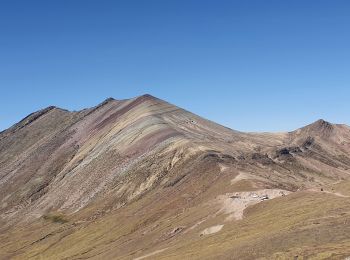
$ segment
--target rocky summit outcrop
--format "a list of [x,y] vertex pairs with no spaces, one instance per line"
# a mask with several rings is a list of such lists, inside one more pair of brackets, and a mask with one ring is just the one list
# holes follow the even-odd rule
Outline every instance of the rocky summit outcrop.
[[[243,259],[288,257],[335,256],[349,256],[350,234],[344,224],[350,217],[349,189],[350,169],[350,127],[332,124],[322,120],[289,133],[244,133],[221,126],[150,95],[143,96],[125,100],[107,99],[96,107],[73,112],[55,107],[49,107],[34,113],[0,134],[0,259],[17,258],[71,259],[86,258],[106,259],[203,258]],[[323,239],[309,239],[317,234]],[[281,239],[289,242],[281,243]]]

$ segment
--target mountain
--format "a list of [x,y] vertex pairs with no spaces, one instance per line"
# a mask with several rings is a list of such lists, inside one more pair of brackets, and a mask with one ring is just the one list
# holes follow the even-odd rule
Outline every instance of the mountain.
[[292,132],[284,133],[246,133],[232,130],[205,119],[150,95],[124,100],[107,99],[96,107],[73,112],[52,106],[34,113],[0,134],[0,259],[7,259],[191,259],[343,259],[350,256],[350,128],[321,120]]

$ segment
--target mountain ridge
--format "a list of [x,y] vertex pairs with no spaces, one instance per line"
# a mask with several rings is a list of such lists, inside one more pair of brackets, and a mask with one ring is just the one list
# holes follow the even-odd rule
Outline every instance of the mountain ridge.
[[[108,97],[101,102],[97,105],[93,107],[89,107],[76,111],[71,111],[65,108],[63,108],[53,105],[40,109],[30,114],[22,119],[18,122],[8,128],[1,131],[0,134],[20,123],[25,120],[39,113],[44,113],[48,112],[53,109],[57,109],[60,110],[74,113],[75,112],[80,112],[86,110],[92,110],[97,109],[112,102],[117,102],[131,100],[131,99],[124,99],[119,100],[112,97]],[[309,124],[305,126],[300,127],[295,130],[289,131],[266,132],[266,131],[259,132],[255,132],[247,131],[249,132],[239,131],[245,133],[257,134],[262,133],[260,134],[266,133],[273,134],[292,132],[303,128],[310,127],[314,126],[314,128],[319,128],[323,126],[341,125],[350,128],[350,126],[344,123],[332,123],[324,119],[320,118]],[[132,99],[142,98],[147,99],[152,99],[164,102],[166,102],[150,94],[146,93],[136,97]],[[228,128],[231,129],[231,128],[223,125],[223,126]]]
[[[120,100],[109,98],[94,107],[72,112],[54,107],[50,107],[31,114],[0,135],[0,228],[4,233],[0,240],[6,244],[3,257],[13,256],[25,258],[40,252],[41,257],[58,258],[77,258],[87,250],[104,257],[132,259],[145,254],[149,247],[159,251],[159,244],[164,247],[188,249],[198,243],[210,243],[211,234],[225,244],[224,234],[231,236],[231,228],[242,230],[239,223],[246,221],[253,227],[257,222],[252,211],[256,210],[262,214],[267,214],[260,205],[264,205],[277,214],[279,221],[284,223],[281,213],[297,200],[300,205],[308,205],[304,221],[308,221],[308,214],[322,214],[317,205],[310,204],[310,200],[321,200],[317,194],[322,190],[328,190],[323,195],[324,203],[329,203],[330,212],[338,210],[348,191],[340,184],[350,182],[350,130],[348,126],[330,123],[320,120],[291,132],[279,133],[245,133],[229,129],[150,95],[146,94],[135,98]],[[77,242],[87,235],[94,237],[94,230],[103,231],[109,224],[114,227],[110,230],[118,239],[111,238],[106,234],[100,236],[101,241]],[[271,252],[261,248],[260,257],[277,253],[283,248],[268,247]],[[245,243],[236,245],[238,259],[244,259]],[[112,243],[117,249],[104,251],[103,243]],[[228,246],[222,252],[228,257],[232,252]],[[319,241],[316,248],[314,252],[319,252],[324,245]],[[216,256],[220,252],[214,250],[205,254]],[[306,241],[302,236],[302,230],[297,232],[301,242]],[[271,239],[267,230],[260,236]],[[68,246],[73,243],[80,244],[73,250]],[[288,224],[288,228],[296,228],[294,221]],[[259,242],[252,238],[251,242],[258,248]],[[25,247],[25,251],[18,251],[19,244]],[[347,215],[340,215],[339,221],[344,221]],[[122,226],[112,224],[116,218]],[[317,227],[310,227],[311,232],[317,232]],[[280,206],[274,210],[274,201]],[[339,234],[338,240],[345,243]]]

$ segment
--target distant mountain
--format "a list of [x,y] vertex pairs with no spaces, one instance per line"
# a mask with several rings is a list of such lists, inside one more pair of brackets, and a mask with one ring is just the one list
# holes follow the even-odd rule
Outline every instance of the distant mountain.
[[350,133],[349,126],[332,124],[322,120],[289,133],[245,133],[232,130],[198,116],[150,95],[124,100],[107,99],[96,107],[73,112],[52,106],[31,114],[15,125],[0,133],[0,259],[86,259],[309,259],[343,259],[350,256]]

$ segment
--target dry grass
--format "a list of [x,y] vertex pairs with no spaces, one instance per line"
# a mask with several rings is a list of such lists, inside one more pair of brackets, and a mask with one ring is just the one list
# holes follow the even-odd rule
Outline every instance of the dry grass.
[[[349,188],[350,158],[350,128],[320,121],[291,133],[275,134],[242,133],[225,128],[151,96],[143,96],[135,99],[119,101],[109,100],[95,108],[73,113],[59,109],[53,109],[13,128],[0,134],[0,244],[0,259],[131,259],[150,255],[149,259],[296,259],[311,259],[344,258],[349,255],[350,213]],[[217,198],[225,194],[265,189],[281,189],[296,192],[286,196],[262,202],[246,209],[242,220],[229,221]],[[224,225],[217,233],[201,235],[205,229]],[[42,212],[52,212],[41,217]]]
[[68,222],[68,221],[64,215],[60,214],[47,214],[49,215],[45,215],[44,214],[43,219],[46,220],[50,221],[54,223],[58,223],[63,224]]
[[[11,242],[15,237],[18,243],[3,244],[3,249],[9,253],[14,252],[16,258],[20,259],[32,257],[36,258],[53,259],[88,257],[99,259],[130,259],[153,253],[160,250],[149,259],[292,259],[298,255],[298,259],[343,259],[350,254],[350,201],[346,198],[324,193],[303,191],[257,204],[247,209],[243,220],[226,222],[224,215],[215,215],[216,210],[210,205],[198,203],[201,199],[195,199],[182,214],[174,205],[180,206],[182,202],[161,200],[157,205],[151,203],[156,200],[157,195],[151,193],[122,210],[112,212],[96,221],[70,225],[66,228],[55,227],[47,221],[34,223],[32,226],[17,230],[11,234]],[[224,224],[223,229],[215,234],[200,236],[201,230],[219,224]],[[79,220],[86,214],[91,214],[84,210],[74,217]],[[344,191],[350,191],[349,183],[340,185]],[[184,227],[178,234],[170,234],[177,227]],[[55,215],[48,218],[54,222],[62,220]],[[206,219],[202,223],[191,229],[200,219]],[[218,182],[218,189],[223,184]]]

